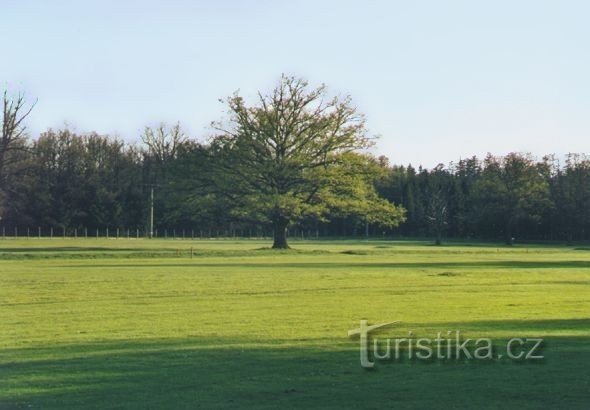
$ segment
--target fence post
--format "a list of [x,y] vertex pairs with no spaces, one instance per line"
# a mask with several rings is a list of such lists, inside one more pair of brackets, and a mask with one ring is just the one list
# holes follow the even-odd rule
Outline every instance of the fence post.
[[41,239],[41,227],[38,227],[38,238]]
[[50,230],[50,237],[52,240],[53,236],[53,227],[51,227]]
[[74,238],[78,239],[77,238],[77,228],[75,228],[74,231]]
[[99,228],[96,228],[96,239],[100,238],[99,237]]
[[139,230],[137,227],[136,232],[136,239],[139,239]]
[[66,226],[62,227],[62,234],[64,240],[66,236],[66,231],[65,227]]
[[88,236],[88,231],[86,227],[84,229],[84,236],[86,240]]
[[109,236],[109,229],[107,226],[106,231],[106,237],[108,240]]
[[19,228],[15,227],[15,235],[14,233],[15,238],[18,238],[18,229]]

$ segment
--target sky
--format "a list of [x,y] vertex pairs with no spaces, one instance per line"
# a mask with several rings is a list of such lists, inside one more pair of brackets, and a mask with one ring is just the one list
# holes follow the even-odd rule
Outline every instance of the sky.
[[0,0],[0,88],[25,92],[29,101],[38,101],[27,123],[32,138],[48,128],[69,127],[79,131],[112,134],[131,142],[138,140],[144,126],[180,121],[190,135],[201,140],[212,134],[210,122],[223,118],[224,106],[218,101],[237,90],[249,100],[259,91],[270,91],[282,73],[303,77],[313,85],[325,83],[333,94],[350,94],[360,111],[366,115],[371,134],[380,136],[372,152],[389,157],[392,163],[432,166],[476,155],[529,152],[537,156],[590,151],[590,2],[583,0],[482,0],[298,1],[260,0],[162,1],[60,1]]

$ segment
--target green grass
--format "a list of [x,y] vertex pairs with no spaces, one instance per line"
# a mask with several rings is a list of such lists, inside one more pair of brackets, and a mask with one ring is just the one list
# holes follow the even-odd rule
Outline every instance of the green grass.
[[[516,247],[460,245],[437,247],[417,242],[293,241],[294,251],[269,251],[267,241],[104,240],[0,240],[0,408],[314,408],[476,408],[589,408],[590,400],[590,252],[584,249],[546,246]],[[491,337],[499,345],[511,337],[545,337],[543,361],[525,362],[502,359],[476,362],[463,360],[379,362],[371,372],[359,367],[358,340],[347,338],[347,331],[358,326],[360,318],[375,323],[401,320],[382,334],[392,337],[406,337],[410,330],[417,336],[434,337],[438,331],[459,330],[468,337]]]

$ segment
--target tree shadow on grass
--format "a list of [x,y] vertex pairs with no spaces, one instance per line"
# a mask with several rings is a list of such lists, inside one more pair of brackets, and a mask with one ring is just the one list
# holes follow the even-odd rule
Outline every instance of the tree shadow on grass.
[[[198,338],[122,341],[4,350],[1,361],[0,408],[101,408],[437,408],[587,408],[589,404],[590,375],[586,369],[590,357],[590,338],[576,337],[550,338],[545,353],[547,359],[540,363],[496,361],[453,361],[377,363],[374,371],[361,370],[358,358],[358,341],[344,337],[337,340],[325,340],[309,345],[287,341],[268,342],[248,339]],[[587,328],[589,320],[507,321],[471,323],[464,325],[474,328],[536,329],[562,327]]]

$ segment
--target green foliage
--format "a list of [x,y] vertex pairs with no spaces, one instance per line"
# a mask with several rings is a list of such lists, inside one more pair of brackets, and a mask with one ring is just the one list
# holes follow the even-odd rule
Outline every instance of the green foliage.
[[[396,226],[403,220],[402,212],[379,201],[370,179],[355,174],[359,167],[365,175],[371,168],[357,159],[352,153],[369,146],[370,141],[365,134],[364,119],[351,104],[350,98],[328,98],[324,85],[312,90],[304,80],[283,76],[278,86],[268,95],[259,94],[258,105],[248,106],[242,97],[236,94],[226,100],[230,116],[226,124],[219,123],[214,125],[220,133],[213,141],[218,168],[214,185],[232,198],[237,208],[236,215],[264,218],[272,223],[275,236],[275,248],[286,248],[286,229],[292,223],[308,218],[326,221],[331,212],[357,215],[362,212],[376,223],[384,222],[388,226]],[[369,215],[369,207],[373,202],[384,215],[381,219],[374,211]]]
[[154,189],[155,229],[161,233],[185,230],[219,235],[274,234],[285,247],[288,227],[300,234],[334,236],[367,234],[431,237],[439,244],[446,238],[469,238],[533,240],[590,240],[590,161],[586,154],[570,154],[563,165],[552,155],[537,161],[529,155],[512,153],[504,157],[469,158],[430,169],[390,164],[388,158],[368,156],[365,149],[374,142],[366,132],[364,117],[357,112],[349,97],[331,97],[324,86],[312,88],[303,80],[283,76],[276,87],[250,104],[237,93],[225,100],[228,117],[222,122],[213,124],[218,133],[205,143],[188,137],[179,125],[147,127],[141,137],[142,145],[132,145],[113,137],[94,134],[78,134],[67,129],[49,130],[36,139],[28,138],[24,122],[30,110],[22,95],[11,98],[4,94],[3,130],[0,139],[0,226],[8,232],[54,228],[59,229],[127,229],[145,231],[148,220],[150,191]]
[[138,205],[141,197],[141,171],[137,166],[137,155],[133,149],[125,149],[124,143],[115,139],[94,134],[89,134],[80,136],[66,129],[57,131],[49,130],[34,142],[27,160],[27,171],[21,193],[22,197],[15,215],[10,216],[26,215],[30,219],[27,223],[34,226],[62,226],[70,228],[105,226],[122,226],[133,227],[141,224],[141,209]]
[[550,215],[546,216],[555,222],[556,228],[561,235],[565,236],[569,243],[575,237],[583,237],[585,233],[590,225],[590,200],[590,158],[583,155],[575,154],[569,154],[564,169],[556,167],[552,170],[554,174],[551,180],[551,192],[555,205]]
[[549,194],[549,184],[543,172],[542,164],[538,164],[529,156],[524,156],[512,153],[503,158],[487,157],[485,161],[485,167],[475,189],[475,195],[478,201],[481,218],[492,218],[499,221],[504,227],[504,234],[508,243],[512,242],[513,226],[525,218],[535,222],[539,221],[545,209],[551,205]]

